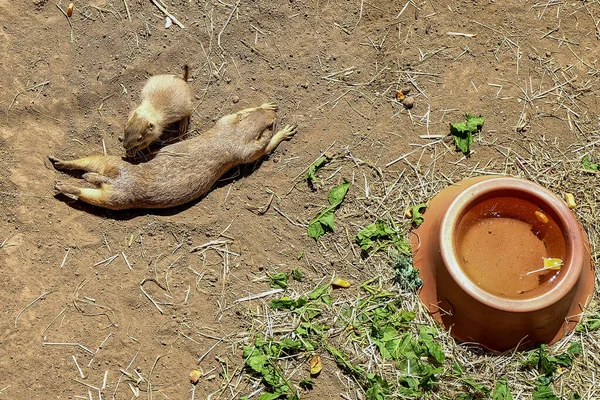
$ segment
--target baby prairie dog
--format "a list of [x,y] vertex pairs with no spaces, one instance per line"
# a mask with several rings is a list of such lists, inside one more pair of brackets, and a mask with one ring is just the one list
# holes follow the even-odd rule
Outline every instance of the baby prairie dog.
[[123,140],[123,146],[127,151],[127,155],[133,155],[136,151],[147,147],[154,141],[160,137],[165,127],[169,124],[180,121],[179,128],[180,135],[185,134],[189,124],[189,120],[193,110],[191,89],[187,83],[189,68],[185,64],[183,78],[173,75],[159,75],[151,77],[147,82],[141,93],[141,103],[136,109],[132,111],[125,126]]
[[254,161],[271,152],[284,140],[291,138],[296,132],[296,126],[287,126],[275,133],[273,129],[277,107],[272,103],[266,103],[259,107],[246,109],[219,119],[213,127],[205,133],[194,138],[166,146],[158,150],[154,158],[144,163],[132,164],[117,156],[92,156],[64,162],[52,156],[48,156],[56,169],[87,171],[82,177],[88,182],[95,184],[98,188],[80,188],[56,181],[54,187],[57,192],[76,196],[80,200],[93,205],[115,210],[135,208],[167,208],[183,204],[198,198],[208,192],[216,181],[227,171],[236,166]]

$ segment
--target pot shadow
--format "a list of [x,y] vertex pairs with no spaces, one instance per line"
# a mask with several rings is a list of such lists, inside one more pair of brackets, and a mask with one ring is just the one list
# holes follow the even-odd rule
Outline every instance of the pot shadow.
[[[208,192],[189,202],[178,206],[166,208],[153,208],[117,210],[112,210],[92,205],[76,199],[61,193],[57,193],[53,196],[58,200],[63,202],[73,209],[100,217],[123,221],[127,221],[142,216],[150,215],[163,216],[173,216],[192,207],[204,199],[204,197],[215,189],[224,187],[232,183],[232,181],[239,181],[249,176],[257,169],[261,166],[264,161],[269,158],[265,157],[250,164],[243,164],[228,171],[210,188]],[[62,172],[75,178],[80,177],[84,172],[64,170]]]

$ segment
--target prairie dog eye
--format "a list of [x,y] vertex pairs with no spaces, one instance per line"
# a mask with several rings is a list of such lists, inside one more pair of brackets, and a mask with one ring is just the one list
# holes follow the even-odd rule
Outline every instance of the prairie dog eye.
[[153,130],[154,126],[154,125],[153,123],[149,123],[148,125],[148,129],[151,130]]

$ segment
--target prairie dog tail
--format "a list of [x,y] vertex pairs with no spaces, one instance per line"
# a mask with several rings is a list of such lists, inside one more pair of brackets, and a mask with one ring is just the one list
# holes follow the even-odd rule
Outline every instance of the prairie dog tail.
[[187,84],[189,73],[189,67],[186,63],[183,67],[184,72],[183,73],[183,79]]

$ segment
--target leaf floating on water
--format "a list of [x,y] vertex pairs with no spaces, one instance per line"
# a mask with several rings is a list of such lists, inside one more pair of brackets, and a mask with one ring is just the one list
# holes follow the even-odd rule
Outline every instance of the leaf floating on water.
[[549,222],[549,218],[541,211],[535,211],[535,215],[539,222],[540,221],[542,223],[547,223]]
[[556,271],[560,270],[563,264],[563,260],[559,258],[547,258],[543,257],[543,263],[544,267],[543,268],[528,272],[520,276],[528,275],[536,273],[543,272],[550,270],[554,270]]
[[543,258],[544,269],[556,270],[560,270],[563,264],[563,263],[562,259],[558,258]]

